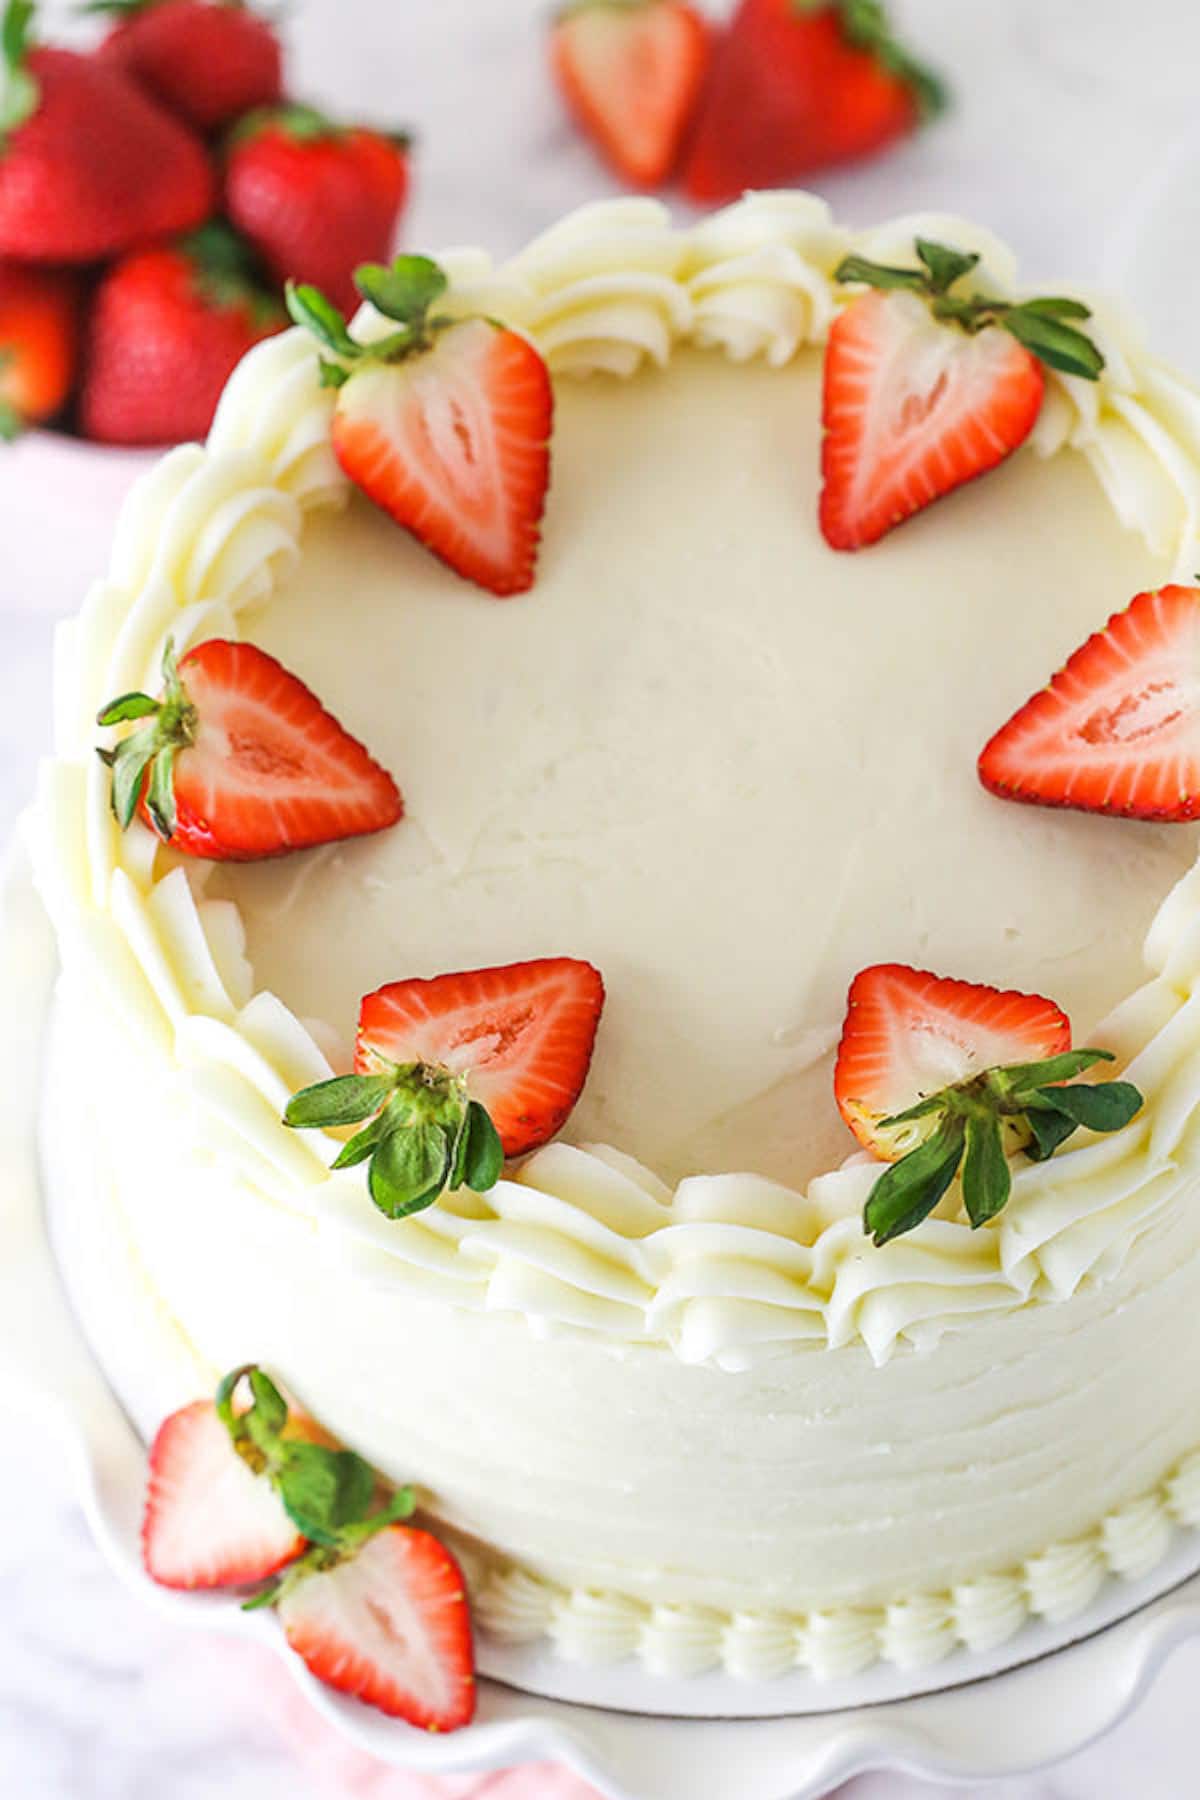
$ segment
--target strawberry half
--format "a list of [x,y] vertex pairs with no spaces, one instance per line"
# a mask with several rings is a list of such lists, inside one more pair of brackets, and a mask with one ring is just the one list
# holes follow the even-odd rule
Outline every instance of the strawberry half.
[[351,1561],[340,1562],[327,1573],[314,1573],[285,1588],[277,1605],[288,1642],[321,1682],[428,1731],[450,1731],[466,1725],[474,1715],[476,1697],[471,1625],[462,1572],[451,1553],[426,1531],[394,1525],[373,1535]]
[[1046,1161],[1080,1126],[1099,1133],[1120,1130],[1142,1107],[1142,1094],[1129,1082],[1075,1083],[1076,1076],[1113,1057],[1103,1049],[1070,1050],[1070,1023],[1052,1000],[941,977],[889,963],[862,970],[853,983],[833,1081],[839,1110],[861,1143],[889,1165],[875,1183],[864,1206],[864,1228],[878,1246],[915,1228],[929,1217],[961,1173],[962,1202],[973,1229],[988,1223],[1007,1205],[1011,1190],[1010,1154],[1022,1150],[1030,1160]]
[[586,1081],[605,995],[602,977],[591,964],[571,958],[553,958],[389,984],[362,1000],[356,1050],[356,1067],[365,1074],[378,1073],[381,1067],[414,1062],[446,1068],[468,1078],[471,1094],[486,1108],[508,1157],[523,1155],[546,1141],[564,1125]]
[[546,364],[527,339],[486,319],[455,320],[430,313],[448,285],[443,271],[426,257],[400,256],[390,268],[367,264],[355,274],[359,292],[398,328],[375,341],[361,342],[349,335],[343,317],[316,288],[288,284],[288,309],[337,360],[323,360],[323,379],[338,387],[332,442],[341,466],[364,493],[456,572],[502,598],[528,590],[533,581],[549,472],[553,395]]
[[177,851],[218,860],[254,860],[383,829],[400,819],[404,804],[393,780],[323,707],[311,691],[269,654],[250,644],[213,639],[192,648],[177,665],[169,642],[164,657],[164,692],[160,700],[138,693],[121,696],[98,714],[103,727],[137,720],[137,728],[103,756],[113,769],[113,811],[124,829],[136,813]]
[[653,187],[663,182],[673,169],[708,67],[711,35],[707,22],[687,0],[641,0],[615,5],[612,0],[580,0],[562,10],[552,25],[550,40],[551,67],[569,110],[618,175],[636,186]]
[[1039,1061],[1070,1049],[1070,1022],[1053,1000],[948,978],[896,964],[880,964],[859,972],[852,984],[834,1075],[835,1098],[843,1118],[863,1146],[885,1160],[895,1161],[912,1147],[915,1131],[884,1123],[925,1099],[984,1070],[1005,1064]]
[[197,1401],[172,1414],[160,1427],[150,1450],[148,1488],[142,1528],[143,1565],[158,1584],[179,1589],[204,1589],[252,1585],[271,1577],[298,1556],[307,1544],[270,1484],[257,1477],[236,1451],[212,1401]]
[[939,111],[946,100],[940,82],[905,51],[889,27],[883,6],[853,0],[743,0],[714,54],[712,70],[684,163],[683,182],[689,196],[702,204],[735,199],[746,189],[787,185],[811,170],[881,151]]
[[821,530],[833,549],[854,550],[869,545],[930,503],[997,466],[1025,441],[1037,420],[1044,394],[1043,364],[1094,380],[1105,364],[1094,344],[1070,322],[1090,317],[1087,307],[1070,299],[1038,299],[1017,305],[959,287],[980,258],[924,239],[917,239],[918,268],[895,268],[852,255],[835,271],[837,280],[867,284],[875,290],[850,301],[830,330],[824,370]]
[[1025,441],[1036,422],[1043,401],[1044,376],[1035,357],[995,327],[971,338],[938,325],[922,302],[912,295],[871,293],[850,303],[830,330],[824,374],[821,529],[830,546],[850,551],[870,544],[938,498],[996,466]]
[[983,785],[1002,798],[1147,820],[1190,821],[1200,816],[1200,589],[1175,585],[1141,594],[1071,655],[1065,666],[992,737],[978,760]]
[[586,1079],[604,999],[603,979],[590,964],[565,957],[392,983],[362,1000],[356,1051],[356,1074],[319,1083],[291,1097],[283,1122],[297,1128],[334,1128],[371,1121],[343,1145],[334,1169],[368,1161],[368,1186],[374,1204],[390,1218],[401,1218],[434,1204],[446,1190],[488,1191],[502,1176],[504,1157],[523,1154],[549,1139],[567,1119]]

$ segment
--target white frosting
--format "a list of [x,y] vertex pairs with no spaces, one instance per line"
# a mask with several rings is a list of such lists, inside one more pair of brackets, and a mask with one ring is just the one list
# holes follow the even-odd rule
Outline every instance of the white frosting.
[[[56,762],[45,770],[36,833],[40,883],[58,927],[75,1035],[123,1092],[153,1093],[171,1185],[135,1154],[116,1104],[91,1129],[104,1134],[146,1275],[209,1361],[242,1361],[251,1336],[317,1413],[382,1466],[423,1476],[439,1517],[493,1549],[480,1606],[492,1629],[550,1633],[565,1655],[630,1655],[676,1673],[724,1664],[753,1678],[797,1665],[842,1674],[883,1655],[915,1667],[957,1642],[996,1643],[1031,1610],[1052,1618],[1081,1605],[1107,1571],[1134,1573],[1162,1553],[1168,1520],[1200,1517],[1200,1477],[1183,1434],[1170,1384],[1200,1349],[1194,1290],[1200,1235],[1178,1197],[1194,1184],[1200,1064],[1200,876],[1181,881],[1149,930],[1144,982],[1104,1028],[1149,1102],[1126,1131],[1019,1170],[1008,1210],[980,1233],[949,1215],[882,1251],[867,1250],[857,1219],[874,1170],[862,1159],[790,1187],[757,1175],[709,1173],[666,1184],[622,1151],[553,1144],[485,1196],[460,1195],[399,1226],[372,1212],[358,1170],[332,1174],[333,1141],[283,1130],[283,1100],[342,1056],[349,1016],[307,1025],[301,991],[257,991],[238,911],[200,868],[182,868],[143,831],[116,832],[92,744],[95,709],[114,692],[153,682],[163,642],[234,632],[249,606],[260,621],[319,564],[297,560],[306,515],[345,501],[311,343],[292,332],[254,351],[230,384],[207,450],[178,450],[139,485],[122,520],[112,569],[60,643]],[[743,372],[770,420],[770,383],[805,382],[801,346],[819,340],[840,300],[829,273],[850,241],[876,255],[908,250],[914,221],[851,240],[804,196],[760,196],[685,232],[651,202],[624,201],[575,215],[499,271],[474,252],[449,257],[458,307],[485,305],[533,333],[557,370],[631,373],[689,339],[786,373]],[[1200,533],[1200,401],[1107,312],[1098,321],[1109,367],[1097,385],[1052,378],[1035,448],[1080,451],[1146,552],[1123,543],[1059,456],[1044,488],[1071,544],[1124,584],[1128,558],[1153,578],[1196,568]],[[1165,837],[1105,821],[1078,821],[1093,844],[1139,846],[1112,855],[1096,928],[1113,930],[1112,950],[1084,955],[1080,992],[1100,1010],[1134,982],[1127,929],[1177,854]],[[363,1369],[403,1366],[419,1335],[422,1364],[445,1374],[428,1392],[363,1394]],[[727,1520],[690,1524],[694,1471],[725,1455]],[[1014,281],[1008,253],[970,227],[923,219],[918,228],[979,247],[997,287]],[[270,893],[295,907],[344,850],[297,862]],[[486,1423],[514,1392],[535,1398],[534,1415],[500,1445]],[[561,1492],[532,1500],[524,1473],[551,1452],[562,1458]],[[764,1431],[789,1415],[800,1461],[763,1462]],[[988,479],[1036,505],[1029,458]],[[1031,644],[1031,671],[1013,666],[1014,704],[1046,674],[1043,643]],[[1065,594],[1061,650],[1071,648],[1091,601]],[[604,1454],[571,1436],[574,1418],[609,1422]],[[821,1031],[782,1064],[801,1077],[829,1045]],[[873,1443],[889,1473],[876,1495],[863,1475]],[[923,555],[920,520],[897,537],[900,557]],[[1027,1512],[1009,1518],[1013,1467],[1022,1469]],[[951,1445],[976,1440],[971,1469],[946,1467]],[[817,1466],[804,1462],[808,1433],[827,1420]],[[694,383],[701,398],[734,377],[719,367]],[[936,541],[953,540],[956,501],[945,503]],[[609,410],[636,393],[587,388]],[[682,393],[687,359],[656,379]],[[473,1382],[466,1456],[460,1387]],[[540,1334],[563,1336],[554,1358],[539,1353]],[[973,871],[950,862],[952,898]],[[1062,826],[1039,817],[1049,856]],[[630,1551],[628,1520],[644,1520],[644,1540]],[[564,398],[567,426],[589,408]],[[337,711],[355,713],[312,672]]]

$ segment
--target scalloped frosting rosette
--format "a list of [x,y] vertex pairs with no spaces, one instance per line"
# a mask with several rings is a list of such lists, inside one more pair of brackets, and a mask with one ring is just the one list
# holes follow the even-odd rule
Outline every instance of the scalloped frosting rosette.
[[[666,1345],[681,1361],[739,1372],[802,1345],[862,1345],[881,1364],[903,1343],[924,1348],[969,1318],[1058,1302],[1114,1275],[1196,1168],[1200,1057],[1200,872],[1189,874],[1165,901],[1146,942],[1147,979],[1098,1033],[1148,1102],[1126,1129],[1016,1171],[1010,1206],[981,1231],[947,1217],[864,1257],[861,1212],[879,1165],[858,1156],[797,1192],[753,1175],[691,1176],[672,1190],[618,1149],[549,1144],[485,1195],[453,1194],[419,1217],[390,1224],[373,1211],[357,1172],[330,1170],[337,1143],[280,1123],[290,1093],[332,1075],[337,1038],[326,1025],[298,1020],[276,995],[256,989],[235,907],[206,897],[203,867],[186,868],[147,832],[120,833],[110,813],[106,772],[93,756],[94,714],[111,693],[152,686],[165,643],[236,635],[239,612],[265,595],[299,553],[305,514],[344,503],[348,488],[329,447],[333,394],[321,388],[312,340],[295,330],[257,348],[228,386],[207,447],[175,450],[137,485],[120,519],[110,573],[59,637],[55,760],[44,769],[33,830],[36,864],[69,979],[101,994],[110,1019],[181,1073],[210,1154],[271,1205],[305,1217],[365,1281],[468,1309],[522,1314],[536,1331],[582,1333],[614,1345]],[[978,251],[991,290],[1014,292],[1013,258],[996,240],[961,221],[926,215],[855,235],[835,227],[821,202],[800,194],[759,194],[684,231],[653,201],[623,200],[581,209],[500,268],[473,250],[445,254],[452,310],[493,312],[532,337],[556,373],[630,376],[686,341],[779,367],[824,334],[844,298],[831,274],[848,249],[881,259],[907,253],[916,232]],[[1071,445],[1088,459],[1118,515],[1188,576],[1200,563],[1200,395],[1150,356],[1121,316],[1090,299],[1106,369],[1096,383],[1051,374],[1033,445],[1044,456]],[[910,1657],[906,1643],[986,1642],[989,1618],[1016,1622],[1062,1582],[1025,1571],[948,1608],[942,1601],[867,1624],[810,1620],[798,1641],[793,1622],[704,1622],[638,1611],[619,1628],[574,1617],[574,1599],[533,1597],[515,1576],[488,1576],[489,1611],[555,1618],[554,1633],[634,1639],[652,1667],[710,1666],[715,1642],[730,1668],[856,1668],[875,1655]],[[1121,1526],[1103,1526],[1085,1558],[1089,1568],[1122,1567]],[[358,330],[384,329],[365,311]]]

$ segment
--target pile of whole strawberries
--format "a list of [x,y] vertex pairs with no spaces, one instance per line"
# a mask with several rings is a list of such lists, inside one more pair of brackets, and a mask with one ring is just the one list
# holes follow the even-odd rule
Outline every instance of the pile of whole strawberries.
[[112,444],[164,444],[204,435],[225,381],[248,347],[287,324],[280,293],[286,277],[310,281],[347,309],[355,303],[352,270],[389,255],[408,189],[406,140],[336,122],[285,98],[281,45],[271,25],[237,0],[106,0],[92,9],[112,16],[99,48],[87,55],[37,41],[33,0],[7,0],[0,29],[0,434],[11,435],[26,424],[59,420],[88,438]]

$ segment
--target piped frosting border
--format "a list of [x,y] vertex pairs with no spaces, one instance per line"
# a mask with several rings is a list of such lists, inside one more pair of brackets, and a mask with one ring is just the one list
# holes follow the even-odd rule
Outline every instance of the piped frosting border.
[[[864,1254],[859,1214],[878,1165],[857,1158],[797,1193],[752,1175],[692,1176],[672,1191],[618,1150],[549,1145],[485,1196],[453,1195],[420,1217],[392,1224],[375,1214],[354,1172],[332,1173],[333,1140],[289,1133],[279,1121],[289,1093],[333,1073],[324,1049],[333,1035],[295,1018],[275,995],[255,991],[236,908],[205,897],[203,870],[187,871],[145,831],[117,832],[92,744],[96,709],[111,693],[153,684],[164,642],[236,635],[239,611],[266,596],[299,554],[305,514],[344,503],[348,487],[330,450],[331,395],[318,386],[316,353],[305,333],[290,332],[254,350],[230,382],[207,446],[177,449],[139,482],[121,514],[110,572],[59,639],[55,761],[44,771],[34,836],[39,879],[68,968],[103,988],[114,1017],[184,1070],[206,1141],[264,1201],[315,1220],[326,1247],[367,1280],[460,1306],[522,1314],[536,1331],[575,1330],[610,1342],[664,1344],[683,1360],[735,1371],[803,1345],[863,1344],[881,1362],[902,1342],[925,1346],[963,1317],[1061,1299],[1114,1273],[1196,1167],[1196,1102],[1200,1094],[1200,871],[1189,875],[1165,901],[1147,943],[1148,982],[1109,1021],[1102,1033],[1148,1101],[1126,1130],[1019,1171],[1008,1210],[978,1233],[951,1218],[930,1220],[919,1235]],[[857,235],[835,227],[824,204],[804,194],[759,194],[682,231],[654,201],[624,200],[581,209],[499,269],[477,251],[445,254],[453,306],[496,313],[532,335],[556,373],[632,375],[685,341],[778,366],[823,337],[840,299],[831,271],[849,248],[881,259],[906,254],[918,232],[980,251],[990,286],[1014,292],[1014,259],[998,241],[961,221],[922,215]],[[1127,321],[1089,297],[1107,366],[1098,384],[1052,375],[1033,444],[1045,456],[1069,445],[1086,455],[1119,517],[1189,574],[1200,558],[1200,395],[1147,354]]]

